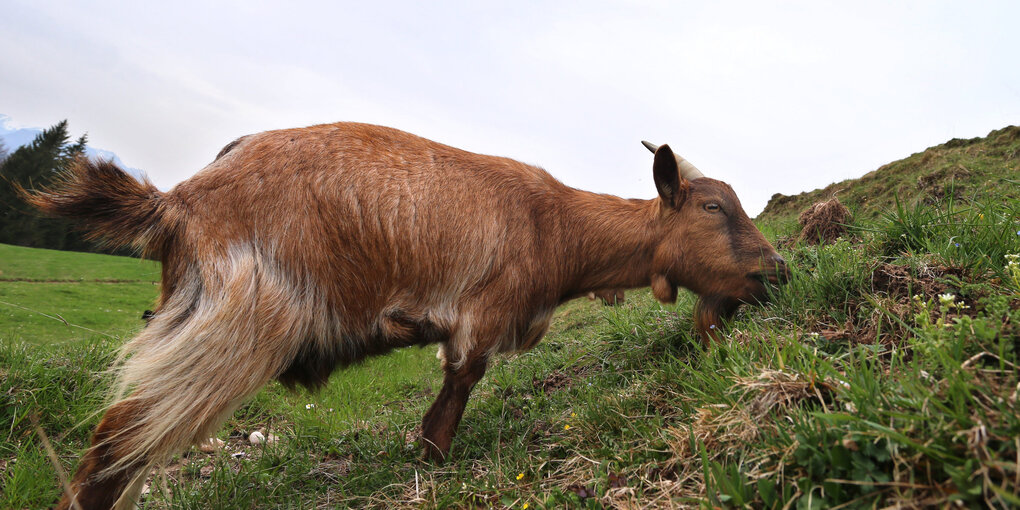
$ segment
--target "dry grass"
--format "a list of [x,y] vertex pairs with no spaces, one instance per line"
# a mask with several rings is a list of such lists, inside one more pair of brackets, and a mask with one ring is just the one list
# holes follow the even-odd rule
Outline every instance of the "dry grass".
[[847,226],[851,221],[850,211],[834,196],[828,200],[816,203],[801,213],[798,220],[802,228],[799,239],[813,245],[832,243],[847,232]]

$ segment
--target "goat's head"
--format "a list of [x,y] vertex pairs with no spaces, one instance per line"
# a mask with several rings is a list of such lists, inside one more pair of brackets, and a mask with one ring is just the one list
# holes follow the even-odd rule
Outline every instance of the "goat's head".
[[654,180],[660,197],[659,220],[662,231],[654,253],[651,282],[654,296],[662,302],[676,302],[678,286],[687,288],[699,295],[695,318],[697,328],[704,338],[716,337],[722,319],[730,317],[740,304],[759,302],[767,297],[766,283],[784,283],[789,277],[789,270],[784,260],[748,217],[731,187],[724,182],[707,178],[690,163],[672,152],[668,145],[656,146],[643,142],[655,154],[653,166]]

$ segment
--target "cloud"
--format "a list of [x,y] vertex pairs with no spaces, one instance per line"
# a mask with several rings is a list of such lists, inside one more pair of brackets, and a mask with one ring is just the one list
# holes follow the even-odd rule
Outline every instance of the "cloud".
[[86,4],[12,4],[0,24],[0,110],[23,122],[44,126],[68,117],[73,130],[88,131],[91,140],[118,153],[129,165],[145,169],[163,189],[199,170],[230,140],[251,132],[342,120],[386,124],[472,151],[508,156],[542,166],[569,184],[591,190],[640,197],[653,197],[649,155],[637,142],[642,139],[670,144],[710,175],[731,182],[752,214],[775,192],[794,193],[865,173],[889,161],[955,136],[976,136],[1020,119],[1020,69],[1011,65],[1020,34],[1012,26],[1020,8],[1006,2],[965,9],[950,3],[721,2],[557,3],[519,2],[509,5],[391,2],[347,5],[319,2],[280,5],[257,2],[165,4],[93,2]]

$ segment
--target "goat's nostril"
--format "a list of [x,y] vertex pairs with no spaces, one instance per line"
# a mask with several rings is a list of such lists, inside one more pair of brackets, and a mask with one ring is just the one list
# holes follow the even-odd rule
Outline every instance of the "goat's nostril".
[[766,266],[772,265],[766,268],[766,270],[772,273],[774,277],[773,283],[785,283],[790,279],[791,273],[789,268],[785,259],[777,253],[774,253],[766,258],[765,262]]

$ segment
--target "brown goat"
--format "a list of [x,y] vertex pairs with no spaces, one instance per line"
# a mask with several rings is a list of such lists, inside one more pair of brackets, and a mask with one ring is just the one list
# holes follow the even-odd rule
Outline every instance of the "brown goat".
[[[243,402],[271,380],[314,388],[324,385],[334,369],[406,345],[441,343],[445,383],[422,422],[425,455],[438,461],[446,457],[470,392],[495,352],[528,350],[544,336],[556,305],[598,289],[624,289],[650,285],[659,301],[675,302],[679,285],[698,293],[697,327],[704,335],[739,304],[765,298],[764,280],[779,281],[786,273],[785,263],[750,221],[729,185],[714,179],[684,177],[680,170],[690,165],[664,145],[655,149],[653,176],[660,197],[650,200],[625,199],[569,188],[543,170],[509,159],[470,153],[387,127],[343,123],[249,135],[229,144],[211,165],[166,193],[139,182],[109,162],[79,161],[50,189],[26,197],[46,214],[82,219],[96,236],[116,245],[131,244],[162,261],[162,286],[158,307],[146,328],[122,348],[113,398],[71,483],[82,508],[131,507],[150,467],[210,435]],[[67,509],[71,502],[65,495],[58,507]]]

